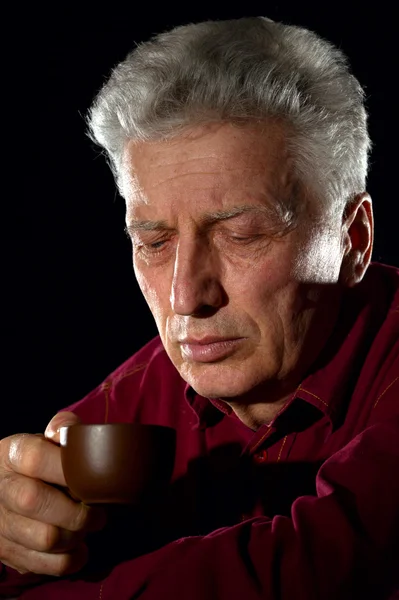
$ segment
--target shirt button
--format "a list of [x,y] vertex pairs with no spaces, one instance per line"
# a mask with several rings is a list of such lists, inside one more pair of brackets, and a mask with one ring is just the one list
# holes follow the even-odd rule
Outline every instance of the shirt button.
[[265,449],[253,454],[253,461],[257,464],[261,464],[267,462],[268,456],[267,449],[266,451]]

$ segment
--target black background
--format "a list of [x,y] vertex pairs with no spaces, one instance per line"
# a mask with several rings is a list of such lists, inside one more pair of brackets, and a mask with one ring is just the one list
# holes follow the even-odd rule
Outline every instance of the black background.
[[124,209],[105,161],[86,136],[83,115],[108,73],[136,43],[176,25],[203,20],[262,15],[313,29],[343,49],[349,57],[354,72],[366,90],[374,148],[368,188],[375,202],[376,232],[374,260],[398,265],[399,257],[397,228],[394,216],[398,213],[396,191],[397,167],[397,56],[394,8],[383,2],[362,3],[246,2],[234,9],[216,7],[216,3],[175,7],[103,2],[90,16],[88,5],[67,6],[57,3],[27,8],[17,5],[3,14],[2,31],[6,46],[2,56],[3,124],[3,171],[2,238],[4,242],[2,273],[2,376],[0,436],[22,431],[40,432],[54,412],[84,396],[157,331],[135,281],[131,266],[130,245],[123,232]]

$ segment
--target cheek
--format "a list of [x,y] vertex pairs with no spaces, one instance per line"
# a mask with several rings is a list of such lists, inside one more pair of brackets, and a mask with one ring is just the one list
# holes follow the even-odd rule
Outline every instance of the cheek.
[[243,308],[259,310],[264,313],[270,305],[278,304],[280,299],[285,293],[286,288],[292,281],[292,275],[293,265],[292,254],[288,245],[282,245],[275,248],[269,256],[258,261],[248,262],[245,268],[238,270],[233,264],[226,272],[226,291],[233,301],[233,297]]
[[278,252],[269,257],[249,266],[241,272],[237,272],[234,267],[230,270],[226,290],[231,302],[232,312],[237,314],[239,319],[244,320],[254,333],[258,340],[258,345],[263,346],[279,346],[283,338],[287,323],[293,312],[293,308],[297,301],[297,287],[292,278],[292,262],[289,249],[280,247]]
[[134,270],[137,282],[144,297],[156,322],[158,329],[162,329],[162,324],[165,320],[165,296],[162,289],[162,279],[150,273],[146,273],[135,265],[134,266]]
[[309,299],[310,289],[308,284],[335,280],[339,271],[335,266],[337,261],[335,255],[331,250],[331,242],[327,245],[325,241],[318,238],[317,242],[304,244],[284,242],[275,245],[267,258],[239,272],[233,267],[228,270],[228,292],[232,304],[248,317],[256,326],[262,337],[267,343],[279,344],[283,339],[295,341],[301,333],[309,317]]
[[335,283],[338,281],[342,259],[342,250],[339,236],[334,232],[327,230],[318,233],[301,245],[294,262],[293,272],[295,278],[298,282],[310,284],[324,284]]

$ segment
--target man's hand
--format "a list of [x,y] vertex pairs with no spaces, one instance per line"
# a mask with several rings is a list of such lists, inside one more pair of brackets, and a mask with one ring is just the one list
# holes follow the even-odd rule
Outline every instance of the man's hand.
[[105,515],[101,509],[90,508],[79,502],[76,502],[60,489],[51,484],[67,488],[62,469],[59,445],[59,427],[79,423],[79,418],[71,412],[63,412],[56,415],[46,428],[45,435],[19,434],[0,440],[0,561],[22,573],[30,572],[58,576],[66,575],[80,570],[87,561],[87,548],[83,540],[87,532],[101,529],[105,523]]

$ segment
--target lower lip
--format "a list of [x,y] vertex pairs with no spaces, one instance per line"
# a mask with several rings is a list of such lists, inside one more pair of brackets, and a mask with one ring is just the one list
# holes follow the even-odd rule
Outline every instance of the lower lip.
[[181,350],[184,357],[192,361],[206,363],[214,362],[225,358],[233,354],[242,343],[244,338],[238,338],[236,339],[228,340],[205,344],[181,344]]

